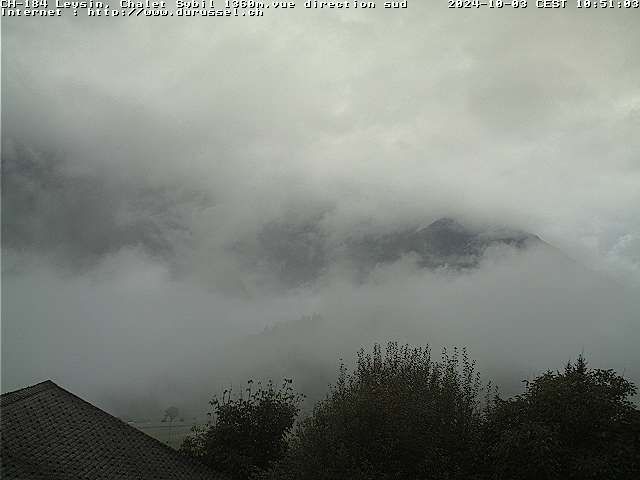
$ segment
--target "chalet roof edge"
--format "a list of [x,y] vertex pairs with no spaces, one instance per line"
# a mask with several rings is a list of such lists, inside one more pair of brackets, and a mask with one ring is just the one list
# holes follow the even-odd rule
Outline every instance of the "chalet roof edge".
[[61,388],[55,383],[50,378],[41,382],[9,392],[3,393],[0,397],[0,406],[5,406],[28,398],[38,393],[54,388]]
[[[181,454],[176,450],[51,381],[47,380],[24,388],[3,394],[1,400],[3,451],[1,466],[3,478],[25,478],[21,469],[32,464],[33,451],[26,455],[24,448],[38,449],[39,455],[47,458],[46,476],[33,478],[59,478],[52,475],[60,465],[58,458],[60,451],[69,453],[64,459],[64,468],[69,468],[74,472],[79,468],[92,468],[96,465],[119,472],[121,468],[127,469],[127,475],[116,478],[189,479],[216,478],[213,472],[204,464]],[[38,428],[25,428],[25,424],[32,424],[34,414],[51,420],[43,423],[49,430],[60,420],[60,409],[66,409],[65,418],[76,415],[78,420],[72,430],[67,429],[67,442],[61,450],[42,444],[40,437],[29,439]],[[114,438],[130,446],[128,453],[113,447],[112,443],[101,441],[97,442],[88,432],[102,428],[109,434],[105,438]],[[150,475],[139,476],[138,464],[150,466]],[[75,454],[85,448],[94,453],[88,458]],[[96,474],[95,478],[110,478]],[[75,474],[63,478],[77,478]],[[29,408],[32,401],[33,409]]]

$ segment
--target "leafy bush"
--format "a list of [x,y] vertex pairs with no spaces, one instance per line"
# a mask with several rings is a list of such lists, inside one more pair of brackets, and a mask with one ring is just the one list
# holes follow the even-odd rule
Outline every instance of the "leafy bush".
[[214,470],[233,480],[243,480],[260,474],[268,469],[272,463],[281,459],[287,450],[287,436],[294,424],[302,397],[293,391],[291,380],[286,379],[281,387],[277,389],[270,381],[264,388],[260,383],[254,391],[252,380],[243,395],[234,397],[232,390],[225,390],[222,399],[214,398],[210,403],[213,408],[210,421],[205,427],[195,427],[193,436],[186,438],[180,450],[188,455],[201,459]]
[[454,350],[451,356],[444,350],[441,362],[433,361],[429,348],[415,348],[389,343],[384,354],[376,344],[371,355],[360,350],[355,370],[351,372],[341,365],[339,379],[325,400],[316,405],[312,415],[299,424],[292,439],[291,452],[273,475],[274,478],[315,479],[468,479],[480,454],[481,412],[479,406],[480,379],[465,352]]
[[289,379],[279,390],[272,385],[252,391],[250,383],[245,397],[234,398],[231,392],[225,392],[221,401],[214,399],[212,421],[184,442],[182,450],[205,461],[216,471],[231,479],[312,480],[415,480],[566,480],[628,480],[640,478],[640,412],[631,401],[637,390],[634,385],[611,370],[590,370],[582,357],[567,365],[563,372],[548,372],[527,383],[524,394],[505,400],[487,394],[485,406],[481,409],[479,376],[464,350],[443,351],[440,361],[432,360],[429,348],[388,343],[384,352],[375,344],[371,353],[360,350],[353,371],[341,365],[337,382],[308,417],[300,421],[290,436],[302,397],[294,393]]
[[563,373],[547,372],[526,385],[525,393],[508,400],[497,399],[489,410],[485,431],[486,450],[489,461],[487,468],[491,478],[502,479],[635,479],[640,478],[640,413],[629,400],[637,392],[634,385],[611,370],[590,370],[581,355],[574,364],[569,363]]

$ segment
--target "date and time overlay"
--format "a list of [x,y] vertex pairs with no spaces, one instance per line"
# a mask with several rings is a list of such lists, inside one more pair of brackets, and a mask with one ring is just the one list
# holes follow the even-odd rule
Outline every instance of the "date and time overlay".
[[[50,17],[73,16],[114,17],[261,17],[270,11],[301,9],[323,10],[366,9],[409,9],[411,1],[321,1],[317,0],[301,1],[255,0],[66,0],[1,0],[1,17]],[[442,0],[442,8],[457,9],[569,9],[636,9],[640,12],[640,0]]]

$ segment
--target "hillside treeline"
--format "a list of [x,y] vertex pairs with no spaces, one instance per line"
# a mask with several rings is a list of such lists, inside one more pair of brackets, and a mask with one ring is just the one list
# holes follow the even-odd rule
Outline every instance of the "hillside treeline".
[[211,466],[221,479],[322,480],[458,480],[505,480],[640,479],[640,411],[631,401],[637,390],[633,384],[611,370],[591,369],[582,356],[567,364],[562,371],[549,371],[526,383],[524,393],[504,400],[490,384],[483,385],[473,362],[464,351],[443,352],[440,359],[434,360],[428,347],[412,347],[390,342],[384,350],[375,344],[371,352],[360,351],[353,370],[341,365],[337,380],[325,397],[306,417],[298,419],[302,396],[294,391],[291,380],[285,380],[283,386],[250,384],[240,396],[228,391],[212,401],[211,421],[185,440],[181,450]]

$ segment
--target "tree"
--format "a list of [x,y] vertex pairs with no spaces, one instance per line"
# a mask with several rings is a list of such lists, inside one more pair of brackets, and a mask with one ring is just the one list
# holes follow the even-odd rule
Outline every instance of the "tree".
[[173,406],[171,406],[165,410],[164,417],[162,421],[165,422],[168,418],[169,422],[173,422],[175,418],[177,418],[179,414],[179,411],[177,407]]
[[454,350],[451,356],[444,350],[441,362],[433,361],[428,347],[413,348],[389,342],[383,355],[379,345],[374,345],[371,355],[360,350],[354,372],[350,372],[342,365],[338,380],[325,400],[316,406],[311,416],[300,423],[294,434],[290,453],[274,474],[274,478],[309,479],[468,479],[481,453],[478,448],[481,430],[481,415],[479,398],[480,380],[465,352]]
[[443,352],[440,361],[433,361],[428,347],[399,346],[393,342],[388,344],[384,353],[379,345],[374,345],[372,352],[360,351],[353,371],[341,365],[337,381],[310,415],[293,428],[301,397],[293,391],[290,379],[278,390],[271,384],[253,390],[251,381],[244,395],[238,397],[225,390],[221,400],[213,399],[210,424],[194,428],[194,434],[183,443],[181,451],[205,461],[224,478],[235,480],[257,479],[288,480],[410,480],[589,480],[593,479],[626,480],[640,478],[640,412],[631,401],[636,392],[635,385],[611,370],[591,370],[582,356],[567,365],[562,373],[549,371],[526,383],[524,393],[506,400],[496,396],[481,408],[479,375],[464,351]]
[[591,370],[581,355],[574,364],[569,362],[562,373],[549,371],[526,384],[526,392],[509,400],[497,399],[489,410],[484,433],[489,464],[485,470],[492,472],[491,478],[508,479],[623,479],[640,478],[640,413],[629,400],[637,392],[634,385],[611,370]]
[[253,382],[249,381],[248,386],[243,395],[234,396],[232,390],[225,390],[221,400],[215,397],[210,403],[214,410],[210,413],[211,421],[205,426],[193,428],[194,434],[186,439],[180,449],[189,456],[198,457],[216,471],[234,480],[243,480],[263,473],[283,457],[287,450],[287,436],[293,427],[303,395],[295,393],[292,387],[292,380],[286,378],[281,388],[276,388],[271,381],[264,387],[258,384],[257,388],[253,390]]

